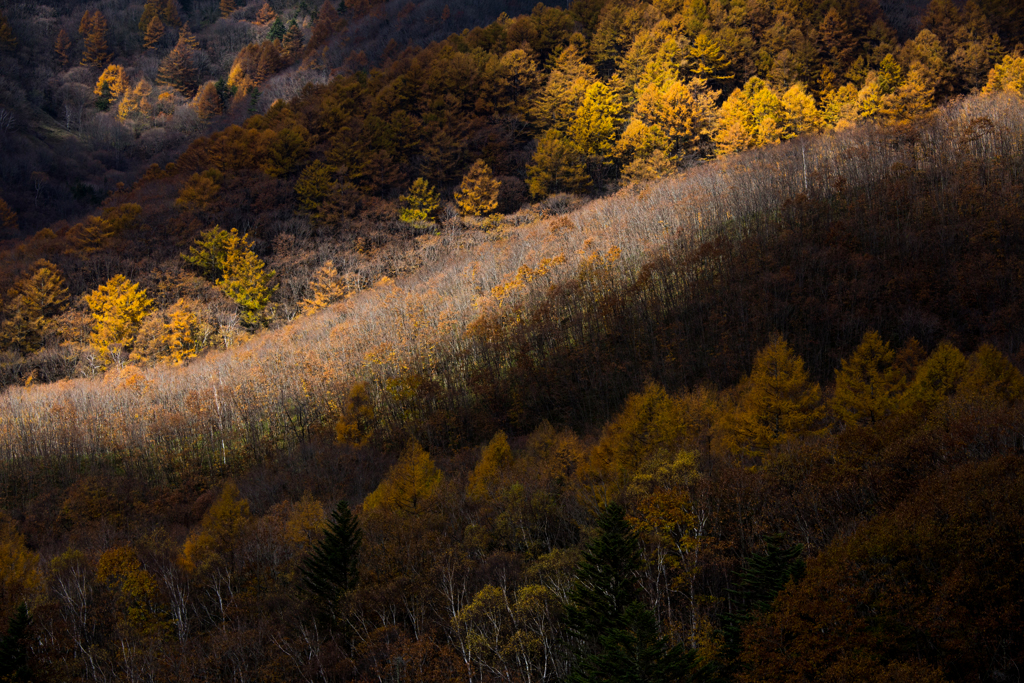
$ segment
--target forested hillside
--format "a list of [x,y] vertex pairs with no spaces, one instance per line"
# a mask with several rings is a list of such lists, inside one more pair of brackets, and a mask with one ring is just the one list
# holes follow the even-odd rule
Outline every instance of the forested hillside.
[[[419,3],[399,8],[421,26],[402,40],[396,5],[323,6],[303,24],[294,9],[158,6],[215,18],[190,38],[183,21],[157,69],[206,49],[218,26],[245,21],[267,31],[233,53],[224,82],[203,76],[172,116],[206,116],[204,127],[84,219],[64,220],[9,244],[1,259],[0,497],[0,677],[18,681],[273,680],[364,681],[1018,681],[1022,656],[1024,453],[1024,213],[1024,19],[1015,3],[730,2],[578,0],[565,8],[540,5],[420,46],[455,10]],[[132,102],[136,76],[95,68],[110,113]],[[267,55],[284,50],[289,32],[304,45],[269,78]],[[20,213],[3,203],[0,220],[17,223]]]
[[523,1],[511,3],[353,0],[322,5],[314,0],[238,3],[233,0],[154,0],[69,2],[60,0],[42,2],[10,0],[0,5],[0,198],[18,214],[18,221],[0,224],[0,241],[29,235],[60,218],[75,221],[91,211],[121,183],[133,183],[150,164],[171,162],[196,138],[265,111],[277,100],[295,97],[307,83],[325,84],[334,74],[361,71],[412,45],[425,45],[460,30],[493,22],[503,10],[517,14],[533,6]]

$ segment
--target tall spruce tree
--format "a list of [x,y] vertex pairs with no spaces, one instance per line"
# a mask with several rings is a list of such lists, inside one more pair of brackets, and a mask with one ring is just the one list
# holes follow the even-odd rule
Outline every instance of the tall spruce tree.
[[26,604],[22,602],[16,609],[9,623],[6,635],[0,638],[0,681],[15,683],[27,682],[31,680],[28,664],[27,643],[31,621]]
[[655,615],[642,603],[638,577],[643,561],[637,538],[625,517],[625,511],[619,504],[610,504],[598,520],[599,536],[586,549],[576,572],[576,579],[561,620],[570,638],[576,642],[577,658],[568,680],[574,683],[656,683],[680,680],[689,669],[693,658],[679,645],[670,647],[666,638],[658,635]]
[[354,588],[358,581],[357,565],[362,539],[362,534],[357,520],[351,513],[346,502],[341,501],[336,508],[323,538],[303,561],[301,566],[302,586],[320,605],[326,613],[332,613],[345,593]]

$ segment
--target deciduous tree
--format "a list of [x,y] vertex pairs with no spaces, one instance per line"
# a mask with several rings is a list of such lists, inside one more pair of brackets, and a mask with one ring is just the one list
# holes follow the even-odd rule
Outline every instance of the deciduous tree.
[[71,54],[73,46],[72,41],[66,30],[62,27],[59,32],[54,44],[54,51],[58,62],[62,68],[66,68],[71,60]]
[[154,15],[151,20],[145,31],[143,42],[144,47],[149,50],[157,49],[165,34],[165,26],[158,16]]
[[435,220],[439,206],[439,196],[435,188],[430,185],[423,177],[416,179],[411,185],[407,194],[400,196],[399,201],[401,207],[399,217],[404,222],[412,223]]
[[824,415],[819,386],[811,382],[803,361],[780,335],[757,353],[750,376],[741,384],[742,390],[737,408],[732,413],[725,416],[719,428],[727,447],[736,452],[753,456],[766,455],[788,439],[814,432]]
[[144,317],[152,310],[153,300],[146,296],[146,290],[139,290],[139,284],[130,282],[125,276],[118,274],[89,294],[85,295],[85,300],[91,310],[94,322],[90,340],[91,345],[98,355],[104,368],[116,357],[131,350],[137,333]]
[[82,58],[82,64],[100,68],[104,67],[113,59],[107,43],[106,36],[109,27],[106,19],[99,9],[94,12],[84,12],[78,31],[85,37],[85,45]]
[[906,378],[904,372],[895,361],[895,353],[876,331],[865,332],[861,342],[850,357],[841,360],[841,367],[835,371],[836,381],[831,407],[847,426],[874,424],[897,409],[900,397],[905,388]]
[[461,183],[455,192],[455,201],[464,215],[475,216],[484,216],[494,212],[498,206],[498,196],[501,183],[495,179],[489,165],[482,159],[478,159],[463,178]]

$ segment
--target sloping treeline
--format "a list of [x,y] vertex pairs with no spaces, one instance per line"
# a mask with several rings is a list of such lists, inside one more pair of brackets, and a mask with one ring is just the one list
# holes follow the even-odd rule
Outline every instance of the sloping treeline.
[[[316,83],[288,102],[285,96],[262,114],[195,141],[175,162],[151,168],[139,183],[110,195],[102,212],[76,224],[59,222],[14,248],[1,263],[0,383],[27,383],[93,375],[111,365],[185,362],[165,348],[163,326],[171,318],[194,319],[197,331],[188,346],[195,354],[236,344],[243,335],[303,315],[325,286],[335,299],[378,279],[416,269],[420,260],[409,233],[436,225],[495,227],[529,200],[564,204],[565,194],[594,195],[665,176],[709,158],[776,144],[803,134],[841,130],[869,123],[905,125],[920,120],[941,104],[968,93],[1024,92],[1024,58],[1017,51],[1016,16],[998,1],[958,4],[934,0],[922,15],[920,32],[901,41],[873,3],[743,2],[739,3],[579,1],[566,8],[537,5],[531,13],[463,32],[424,48],[395,49],[380,69],[357,70],[324,84],[312,34],[294,88],[308,76]],[[217,276],[204,279],[178,257],[191,242],[216,226],[246,234],[278,286],[256,312],[239,303]],[[95,291],[119,274],[130,279],[155,300],[144,335],[142,319],[124,327],[119,337],[89,337],[98,323],[80,295]],[[261,40],[238,54],[247,65],[221,86],[207,81],[195,105],[227,96],[245,69],[260,71],[264,54],[279,50],[267,27],[256,21]],[[41,313],[22,289],[45,269],[69,294],[48,300]],[[459,202],[460,181],[483,180],[494,195],[485,202]],[[326,37],[341,26],[329,2],[309,30]],[[404,205],[419,193],[432,198],[420,216]],[[236,115],[245,108],[251,82],[236,94]],[[17,215],[0,207],[0,223],[17,222]]]
[[914,131],[864,128],[711,163],[637,193],[624,193],[568,215],[518,228],[468,248],[454,238],[434,238],[433,260],[406,281],[386,279],[323,313],[256,337],[237,349],[209,354],[182,368],[124,368],[97,379],[11,389],[3,396],[0,448],[8,494],[30,479],[73,476],[84,463],[107,460],[158,478],[180,476],[183,471],[260,460],[286,447],[323,438],[342,413],[352,412],[350,388],[366,383],[358,414],[367,440],[394,447],[413,435],[430,448],[468,444],[502,427],[527,432],[545,417],[576,426],[602,421],[646,376],[674,387],[735,381],[771,332],[782,332],[807,357],[813,374],[823,378],[868,327],[877,327],[899,344],[915,337],[929,347],[947,336],[966,349],[987,340],[1011,355],[1019,351],[1020,214],[1014,209],[1022,172],[1021,109],[1015,96],[970,98]]

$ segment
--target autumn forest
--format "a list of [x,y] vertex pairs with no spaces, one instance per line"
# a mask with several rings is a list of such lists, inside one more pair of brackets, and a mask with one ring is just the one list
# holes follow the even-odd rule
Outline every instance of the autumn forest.
[[0,0],[0,682],[302,681],[515,683],[1020,682],[1024,647],[1024,11],[1015,0],[584,0],[547,4],[411,0]]

